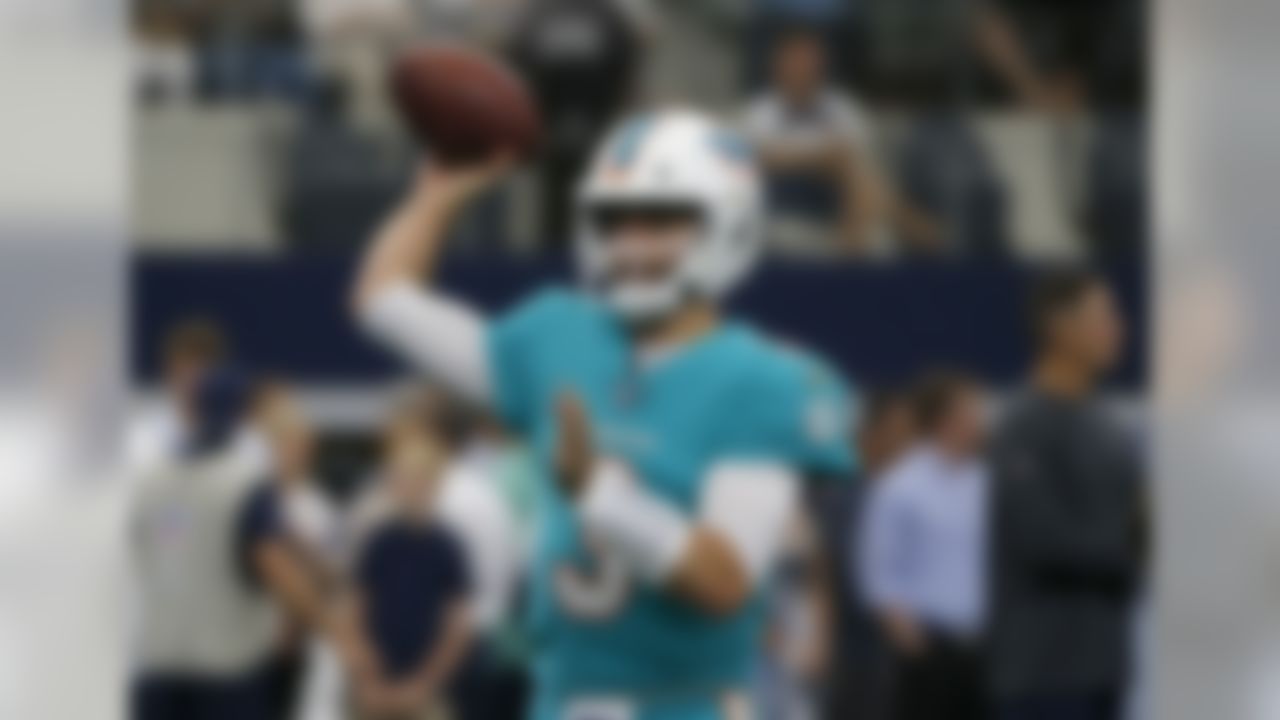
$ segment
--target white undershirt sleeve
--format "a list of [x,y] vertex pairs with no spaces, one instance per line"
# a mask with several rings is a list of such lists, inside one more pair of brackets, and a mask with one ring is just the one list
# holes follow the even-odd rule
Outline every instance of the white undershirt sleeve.
[[720,535],[734,550],[743,569],[755,585],[766,579],[780,554],[785,541],[787,527],[797,511],[801,481],[793,469],[778,463],[742,460],[721,462],[712,468],[704,486],[700,510],[700,522]]
[[381,290],[360,308],[359,322],[365,331],[439,381],[470,400],[488,405],[494,401],[487,349],[487,327],[484,317],[466,306],[437,293],[425,291],[407,281]]

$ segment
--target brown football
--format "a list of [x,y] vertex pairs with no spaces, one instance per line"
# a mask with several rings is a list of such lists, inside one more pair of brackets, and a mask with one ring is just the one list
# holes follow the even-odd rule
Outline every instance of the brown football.
[[434,45],[415,48],[403,54],[393,65],[390,80],[392,93],[408,128],[433,156],[448,164],[463,163],[485,158],[500,150],[508,150],[523,158],[534,151],[541,137],[540,117],[528,90],[511,69],[499,61],[479,52],[455,46]]

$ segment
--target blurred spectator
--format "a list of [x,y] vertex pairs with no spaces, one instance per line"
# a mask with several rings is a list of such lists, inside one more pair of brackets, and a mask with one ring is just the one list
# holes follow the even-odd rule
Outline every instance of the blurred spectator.
[[189,24],[181,6],[171,0],[139,0],[134,7],[135,43],[135,91],[142,100],[152,102],[173,99],[186,99],[194,92],[196,71],[189,32]]
[[983,0],[975,14],[977,47],[989,66],[1017,100],[1029,106],[1054,112],[1075,111],[1087,106],[1107,110],[1132,109],[1145,105],[1146,26],[1143,0],[1111,0],[1107,2],[1081,2],[1077,0]]
[[[291,546],[320,582],[327,585],[337,577],[340,560],[337,512],[319,486],[313,472],[314,437],[306,419],[287,387],[278,383],[273,383],[258,392],[256,413],[271,452],[272,464],[270,479],[278,496],[283,530]],[[306,671],[306,626],[294,618],[287,618],[275,659],[268,671],[273,718],[296,718],[299,696]]]
[[994,440],[994,586],[990,659],[998,718],[1010,720],[1057,718],[1108,720],[1121,717],[1122,695],[1130,674],[1131,615],[1142,572],[1142,474],[1135,446],[1094,395],[1095,386],[1120,357],[1122,329],[1114,297],[1101,278],[1081,270],[1061,270],[1049,274],[1035,286],[1028,305],[1037,349],[1029,388],[1006,408]]
[[895,391],[885,390],[870,395],[865,404],[864,415],[858,429],[856,444],[862,472],[869,484],[877,482],[886,470],[893,465],[916,440],[918,431],[918,424],[908,396]]
[[[300,16],[308,33],[311,43],[318,46],[339,39],[339,35],[346,32],[356,33],[361,32],[375,33],[388,31],[393,23],[403,25],[412,18],[412,3],[407,0],[300,0],[298,4]],[[369,34],[368,39],[379,37],[375,34]]]
[[[180,454],[141,476],[132,515],[141,603],[138,676],[134,689],[132,715],[139,720],[268,720],[272,703],[265,668],[280,637],[282,609],[315,630],[328,626],[322,592],[287,542],[278,495],[261,478],[260,471],[237,450],[235,441],[247,419],[250,389],[246,378],[231,369],[219,369],[203,373],[193,394],[191,424]],[[343,656],[355,660],[358,654],[354,645],[344,644]]]
[[380,498],[388,502],[385,514],[368,528],[355,555],[353,606],[374,646],[379,670],[374,676],[356,679],[355,716],[361,718],[449,718],[449,696],[454,676],[470,649],[472,624],[469,614],[471,583],[465,551],[456,537],[437,519],[436,506],[444,472],[449,461],[449,443],[439,427],[428,420],[401,417],[388,428],[381,474]]
[[488,50],[498,50],[527,0],[413,0],[412,4],[429,39],[463,42]]
[[840,84],[850,81],[849,65],[854,53],[852,30],[855,20],[861,13],[860,0],[752,0],[749,4],[746,69],[748,86],[754,88],[768,80],[771,50],[798,24],[802,23],[820,37],[829,58],[833,79]]
[[336,510],[315,473],[314,462],[316,443],[314,432],[292,388],[277,380],[259,387],[255,400],[257,421],[262,428],[271,453],[271,479],[275,482],[281,498],[285,527],[298,548],[321,575],[331,578],[340,563],[340,540]]
[[300,9],[306,33],[311,63],[340,99],[344,123],[359,135],[372,133],[385,135],[397,131],[397,119],[385,88],[388,63],[394,52],[415,37],[419,28],[409,0],[301,0]]
[[885,220],[900,219],[906,240],[922,239],[930,235],[929,223],[900,205],[874,167],[868,123],[850,97],[831,86],[827,78],[827,59],[822,37],[810,29],[794,29],[778,40],[772,59],[771,88],[752,102],[745,117],[746,129],[758,148],[767,176],[775,238],[782,248],[804,253],[828,253],[837,248],[858,251],[870,250]]
[[197,50],[200,97],[213,101],[258,99],[271,97],[297,100],[305,98],[311,87],[311,77],[302,46],[302,34],[295,0],[197,0],[189,5]]
[[939,372],[923,379],[912,400],[922,440],[883,475],[867,505],[863,528],[863,582],[870,604],[875,608],[894,657],[892,717],[902,720],[982,720],[986,719],[980,645],[986,607],[988,475],[981,454],[983,440],[982,399],[978,386],[965,376]]
[[[470,653],[457,672],[451,693],[454,718],[482,720],[516,718],[523,714],[527,689],[527,649],[516,607],[532,530],[537,478],[524,450],[511,445],[487,419],[429,387],[413,387],[398,397],[385,431],[388,436],[425,424],[436,429],[450,456],[429,509],[457,542],[464,558],[469,582],[470,620],[475,633]],[[394,513],[394,501],[384,477],[374,476],[353,506],[351,527],[358,544]]]
[[455,695],[457,717],[478,720],[514,720],[524,715],[528,688],[526,654],[512,644],[513,627],[519,620],[515,605],[531,539],[528,514],[533,499],[521,497],[535,491],[531,484],[537,480],[520,461],[524,454],[516,451],[492,420],[461,404],[438,397],[439,412],[452,428],[451,448],[453,460],[445,473],[439,499],[439,517],[460,541],[467,558],[472,585],[472,618],[477,635],[469,662],[460,670]]
[[915,108],[935,108],[976,99],[973,87],[974,69],[971,26],[974,3],[969,1],[940,3],[935,0],[855,0],[860,29],[856,48],[859,76],[866,93],[878,101]]
[[[127,453],[132,467],[142,468],[169,461],[180,454],[189,438],[193,418],[195,394],[200,378],[229,358],[230,352],[227,339],[219,326],[211,321],[192,317],[177,324],[167,332],[161,342],[160,355],[162,394],[156,405],[145,409],[129,432]],[[235,443],[239,452],[261,470],[266,465],[266,455],[259,436],[246,426],[239,431]]]
[[1110,2],[1079,2],[1072,0],[985,0],[976,14],[977,48],[1014,98],[1031,108],[1058,114],[1090,113],[1093,121],[1088,144],[1082,214],[1090,252],[1096,256],[1132,255],[1147,246],[1147,213],[1146,138],[1144,112],[1147,101],[1146,76],[1146,3],[1141,0],[1114,0]]
[[822,569],[816,529],[807,511],[800,511],[787,528],[786,540],[780,556],[775,585],[769,596],[768,611],[770,615],[765,634],[764,646],[755,680],[755,701],[760,717],[793,720],[817,720],[819,709],[818,683],[825,675],[832,645],[831,609],[828,600],[828,588]]
[[1098,117],[1094,127],[1087,163],[1087,184],[1084,205],[1086,235],[1090,254],[1099,259],[1134,259],[1149,245],[1149,199],[1147,125],[1144,115],[1117,113]]
[[299,0],[312,63],[342,99],[347,122],[360,133],[395,134],[399,126],[386,87],[386,69],[394,56],[410,44],[424,42],[448,42],[465,44],[496,51],[522,0],[485,0],[478,2],[459,2],[455,0]]
[[867,177],[869,134],[867,122],[849,96],[827,85],[826,51],[820,36],[814,32],[798,29],[777,40],[771,63],[771,88],[752,102],[746,117],[746,129],[756,142],[769,177],[770,210],[778,221],[803,222],[809,226],[808,232],[778,233],[778,240],[786,244],[818,244],[824,250],[832,243],[831,234],[837,226],[844,245],[856,248],[865,247],[876,218],[876,190]]
[[440,497],[440,517],[461,540],[469,558],[475,589],[473,615],[477,628],[486,633],[496,630],[506,618],[511,606],[520,564],[516,523],[501,489],[498,476],[501,446],[491,445],[476,436],[477,430],[468,417],[465,435],[459,435],[452,448],[454,457],[443,479]]
[[541,196],[540,241],[553,248],[566,248],[571,236],[570,215],[573,190],[594,146],[621,111],[634,99],[644,47],[641,26],[629,3],[622,0],[528,0],[514,24],[507,48],[515,67],[525,76],[541,110],[545,136],[538,167]]
[[833,610],[832,645],[824,717],[879,720],[885,716],[887,680],[885,654],[872,612],[866,605],[856,567],[860,552],[859,523],[865,501],[883,472],[915,441],[914,419],[905,395],[889,389],[869,392],[864,401],[854,441],[859,462],[858,474],[850,482],[824,483],[814,490],[811,506],[820,525]]
[[941,112],[923,117],[913,124],[898,157],[898,173],[905,197],[939,220],[939,232],[927,243],[907,244],[910,250],[932,254],[973,256],[978,255],[996,256],[1006,254],[1010,245],[1007,228],[1007,193],[987,151],[964,116],[956,113]]

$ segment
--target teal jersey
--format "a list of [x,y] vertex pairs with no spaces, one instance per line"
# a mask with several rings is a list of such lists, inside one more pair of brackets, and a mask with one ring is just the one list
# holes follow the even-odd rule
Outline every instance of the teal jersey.
[[[555,447],[555,400],[563,391],[578,394],[589,412],[600,452],[625,461],[650,491],[693,516],[710,466],[725,460],[757,459],[781,462],[806,473],[845,474],[852,470],[847,395],[835,374],[801,353],[786,349],[744,325],[730,322],[647,368],[639,365],[628,336],[604,307],[583,294],[548,289],[497,322],[489,342],[497,405],[509,426],[526,435],[544,472]],[[760,641],[763,617],[760,597],[729,617],[711,617],[668,592],[611,571],[610,560],[584,542],[575,513],[546,477],[539,537],[532,575],[531,624],[537,655],[536,674],[543,697],[608,692],[638,697],[708,693],[744,686]]]

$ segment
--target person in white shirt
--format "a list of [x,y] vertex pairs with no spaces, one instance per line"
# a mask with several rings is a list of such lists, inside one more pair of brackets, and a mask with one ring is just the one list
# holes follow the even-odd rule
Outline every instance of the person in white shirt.
[[876,166],[872,154],[871,124],[850,95],[834,86],[827,77],[827,55],[821,36],[807,29],[794,29],[778,40],[771,58],[771,87],[750,103],[745,115],[745,130],[754,142],[768,176],[774,243],[780,249],[799,254],[828,253],[837,248],[860,253],[878,251],[885,248],[884,230],[891,221],[906,241],[926,241],[935,231],[930,220],[901,202]]
[[896,663],[891,713],[896,720],[979,720],[985,717],[980,650],[986,606],[989,473],[981,456],[983,441],[982,399],[976,382],[959,374],[941,373],[923,379],[913,398],[922,440],[888,470],[873,490],[863,516],[860,573],[868,602],[878,616]]
[[259,389],[256,409],[270,453],[272,478],[281,494],[283,518],[286,529],[310,562],[325,574],[334,572],[339,561],[340,534],[336,508],[321,486],[320,480],[314,473],[315,435],[307,416],[290,388],[282,383],[274,382]]
[[203,372],[192,393],[189,427],[178,452],[139,475],[129,511],[139,592],[140,618],[132,715],[143,720],[165,720],[198,717],[214,720],[252,720],[273,717],[265,667],[280,637],[281,616],[295,619],[331,642],[350,673],[366,673],[371,658],[358,633],[330,610],[325,593],[291,547],[283,523],[278,494],[237,448],[234,441],[249,419],[251,381],[230,367]]
[[[126,435],[126,459],[134,472],[141,472],[173,459],[182,449],[191,431],[194,395],[198,380],[210,370],[226,360],[231,354],[228,341],[220,327],[211,321],[200,318],[190,318],[178,323],[164,335],[160,349],[161,391],[159,399],[141,409],[132,423]],[[234,449],[249,463],[261,471],[266,467],[266,450],[260,437],[250,425],[239,428],[233,442]]]
[[[313,473],[314,435],[306,417],[288,387],[281,383],[273,382],[259,389],[256,400],[256,414],[271,455],[270,480],[278,499],[281,523],[286,540],[304,565],[311,570],[320,586],[331,587],[338,574],[341,555],[339,527],[335,507],[320,487]],[[282,718],[296,717],[299,695],[306,675],[314,669],[315,661],[308,662],[306,626],[294,618],[286,618],[269,672],[270,694],[275,716]]]
[[[486,449],[483,442],[474,437],[475,417],[433,388],[416,386],[399,397],[384,431],[384,437],[391,437],[403,426],[427,425],[441,433],[450,443],[451,456],[441,480],[439,497],[432,503],[440,521],[457,537],[465,554],[473,586],[471,620],[482,637],[494,632],[507,620],[518,580],[522,574],[526,549],[514,512],[500,487],[498,474],[502,469],[498,449]],[[354,505],[348,534],[351,546],[359,546],[367,534],[391,514],[393,504],[383,478],[375,475],[368,480]]]

